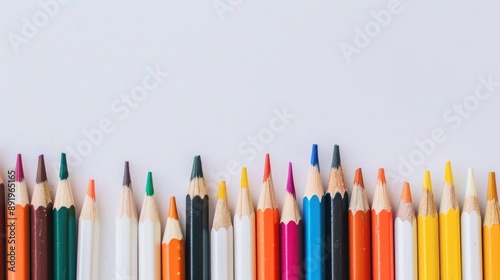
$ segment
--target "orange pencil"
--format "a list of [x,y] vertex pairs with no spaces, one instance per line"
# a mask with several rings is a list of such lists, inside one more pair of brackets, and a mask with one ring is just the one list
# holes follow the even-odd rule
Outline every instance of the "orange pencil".
[[275,195],[271,172],[269,154],[266,154],[264,174],[263,183],[261,188],[261,192],[256,213],[257,258],[257,280],[280,280],[280,251],[279,230],[280,216]]
[[499,266],[500,258],[500,207],[498,203],[498,199],[496,186],[495,173],[493,172],[489,172],[488,179],[487,201],[483,229],[483,245],[484,267],[484,271],[483,275],[485,280],[493,280],[500,279],[500,264]]
[[8,226],[8,232],[13,232],[13,242],[11,242],[10,235],[7,247],[7,275],[8,279],[16,280],[19,279],[30,279],[30,206],[24,174],[21,155],[18,153],[15,174],[15,185],[14,200],[15,210],[11,211],[11,205],[9,200],[9,207],[7,220]]
[[168,215],[162,245],[162,280],[185,280],[185,244],[181,228],[178,217],[175,197],[171,197]]
[[394,253],[393,218],[389,195],[386,186],[386,181],[383,167],[378,169],[378,176],[371,213],[371,217],[372,223],[371,227],[372,239],[372,257],[373,279],[380,280],[394,280]]
[[367,280],[371,279],[371,251],[370,222],[370,209],[364,186],[361,168],[358,168],[355,173],[354,184],[351,197],[348,214],[349,242],[349,274],[351,280]]

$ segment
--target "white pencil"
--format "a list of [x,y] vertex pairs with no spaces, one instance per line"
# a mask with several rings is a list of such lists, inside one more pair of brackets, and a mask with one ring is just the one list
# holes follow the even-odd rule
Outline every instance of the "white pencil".
[[472,168],[468,168],[468,172],[467,185],[465,199],[461,219],[461,225],[462,263],[462,274],[463,280],[474,280],[483,278],[482,269],[482,226],[481,215],[476,190],[474,176]]
[[81,214],[79,220],[77,259],[77,280],[98,280],[99,249],[99,219],[95,193],[94,180],[90,180],[88,186],[87,194],[84,200]]
[[255,212],[250,193],[247,175],[247,170],[243,166],[241,176],[241,186],[238,199],[236,211],[234,218],[234,247],[235,279],[240,280],[256,280],[256,265],[255,216]]
[[404,182],[399,206],[395,222],[394,230],[395,246],[395,278],[408,280],[412,279],[416,280],[418,276],[417,259],[417,223],[413,206],[412,201],[410,188],[408,182]]
[[211,279],[224,280],[233,280],[233,228],[231,222],[230,212],[227,200],[226,186],[225,181],[221,181],[219,187],[218,196],[211,233]]
[[146,195],[144,199],[140,215],[139,224],[139,280],[160,280],[161,276],[161,226],[156,202],[154,194],[154,190],[152,178],[152,173],[148,172],[146,188]]
[[138,224],[137,209],[134,201],[128,161],[125,164],[123,180],[123,186],[121,192],[121,197],[115,223],[115,276],[117,280],[137,280],[138,275],[137,264],[138,260],[137,256],[138,244],[137,245]]

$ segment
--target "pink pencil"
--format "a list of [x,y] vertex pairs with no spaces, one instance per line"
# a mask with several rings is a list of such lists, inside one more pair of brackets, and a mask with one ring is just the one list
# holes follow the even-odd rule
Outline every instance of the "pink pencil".
[[280,222],[281,248],[281,270],[282,280],[301,279],[304,277],[302,268],[303,256],[303,239],[302,235],[303,229],[303,224],[297,204],[293,179],[292,164],[289,162],[288,178],[283,208]]

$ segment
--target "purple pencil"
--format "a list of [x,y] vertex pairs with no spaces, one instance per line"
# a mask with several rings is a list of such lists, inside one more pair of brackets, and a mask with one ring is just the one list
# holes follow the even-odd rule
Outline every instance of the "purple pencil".
[[299,210],[296,201],[295,189],[293,179],[292,164],[289,162],[288,177],[284,202],[280,224],[280,230],[281,240],[280,244],[281,248],[281,280],[304,279],[302,264],[303,262],[303,239],[302,235],[303,229],[303,224]]

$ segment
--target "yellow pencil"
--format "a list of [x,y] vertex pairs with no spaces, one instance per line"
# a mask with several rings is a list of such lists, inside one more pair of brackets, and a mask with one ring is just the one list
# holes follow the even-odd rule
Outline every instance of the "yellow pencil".
[[441,279],[461,279],[461,250],[460,227],[460,217],[458,204],[456,199],[455,190],[451,168],[451,163],[448,161],[445,168],[445,179],[439,213],[439,225],[440,265]]
[[420,202],[418,210],[417,224],[418,238],[418,275],[420,280],[435,279],[439,279],[440,275],[439,270],[439,226],[437,212],[433,194],[430,175],[430,171],[424,171],[423,185]]
[[484,267],[483,275],[485,280],[489,280],[500,279],[500,208],[498,202],[495,175],[494,171],[489,173],[488,184],[487,201],[483,229],[483,245]]

